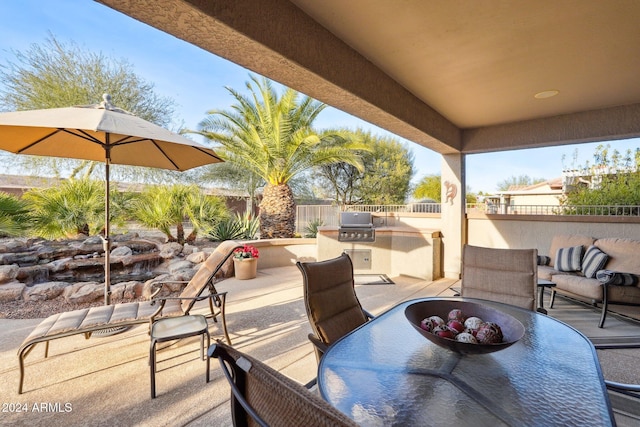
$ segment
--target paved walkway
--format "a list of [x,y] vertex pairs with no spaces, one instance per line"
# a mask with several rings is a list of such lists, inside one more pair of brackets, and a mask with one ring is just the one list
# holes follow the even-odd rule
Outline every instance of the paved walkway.
[[[13,320],[1,319],[0,326],[2,339],[0,343],[0,391],[3,406],[0,418],[1,425],[50,426],[180,426],[230,426],[229,389],[216,360],[212,360],[210,384],[205,383],[205,364],[199,358],[199,339],[184,340],[159,352],[159,371],[156,377],[157,399],[150,399],[148,358],[149,342],[146,326],[138,326],[124,333],[109,337],[96,337],[86,340],[81,335],[51,342],[49,358],[44,359],[44,345],[37,346],[26,360],[25,393],[17,395],[19,374],[17,348],[39,320]],[[313,348],[306,338],[310,330],[302,298],[301,275],[296,267],[260,270],[257,279],[245,281],[228,279],[216,285],[219,291],[228,291],[227,320],[233,345],[240,350],[250,354],[304,384],[315,376],[317,367]],[[452,280],[429,282],[407,277],[393,278],[395,285],[357,285],[356,291],[364,307],[375,315],[400,302],[412,298],[440,295],[453,295],[448,289]],[[210,330],[213,338],[221,338],[219,326],[214,324]]]

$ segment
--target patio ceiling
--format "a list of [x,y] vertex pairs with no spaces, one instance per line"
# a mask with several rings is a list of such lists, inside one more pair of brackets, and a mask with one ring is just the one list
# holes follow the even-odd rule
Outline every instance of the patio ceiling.
[[[474,153],[640,137],[640,2],[636,0],[541,0],[519,1],[327,0],[97,0],[102,3],[168,33],[440,153]],[[560,92],[554,97],[538,99],[533,95],[551,90]]]

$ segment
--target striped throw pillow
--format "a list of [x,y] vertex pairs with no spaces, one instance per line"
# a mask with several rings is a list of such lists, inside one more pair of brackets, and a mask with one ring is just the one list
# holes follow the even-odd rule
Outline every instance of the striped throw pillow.
[[582,258],[583,248],[582,244],[574,247],[562,248],[558,249],[555,257],[554,268],[559,271],[565,271],[569,272],[576,271],[580,271]]
[[608,260],[608,255],[596,247],[591,244],[586,251],[582,260],[582,271],[585,277],[590,278],[595,278],[598,271],[603,269],[605,265]]
[[609,270],[601,270],[596,273],[596,278],[604,285],[634,286],[638,284],[639,280],[639,276],[631,273],[626,273],[613,271]]
[[542,265],[546,266],[549,265],[550,261],[550,257],[549,256],[539,255],[537,257],[537,265]]

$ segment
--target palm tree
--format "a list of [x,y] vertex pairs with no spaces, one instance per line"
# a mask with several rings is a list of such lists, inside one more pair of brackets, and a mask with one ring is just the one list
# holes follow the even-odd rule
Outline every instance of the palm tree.
[[7,193],[0,192],[0,237],[13,237],[23,235],[28,228],[29,224],[29,211],[27,203],[16,197]]
[[104,229],[104,187],[100,181],[85,178],[81,179],[70,179],[63,182],[59,187],[55,187],[29,190],[23,197],[31,205],[32,228],[36,234],[42,237],[51,239],[69,237],[74,237],[79,234],[91,235],[96,234]]
[[[167,237],[168,241],[176,241],[181,243],[194,241],[200,229],[211,227],[215,222],[228,217],[228,211],[223,201],[216,197],[206,196],[196,185],[188,185],[178,184],[171,186],[151,186],[146,188],[135,203],[134,215],[138,221],[148,227],[160,229]],[[191,234],[185,238],[184,223],[186,219],[192,220],[193,228]],[[171,233],[174,226],[176,227],[176,237]]]
[[245,96],[230,88],[226,87],[237,102],[228,110],[215,110],[208,112],[209,116],[200,123],[197,133],[220,145],[215,150],[224,160],[235,164],[240,168],[261,177],[266,182],[260,207],[260,232],[262,238],[285,238],[294,236],[295,226],[295,205],[294,194],[288,184],[292,178],[304,171],[314,167],[337,162],[345,162],[362,169],[362,162],[356,150],[367,150],[352,133],[347,131],[317,132],[312,127],[313,122],[326,106],[287,87],[279,98],[269,79],[252,77],[246,84],[251,96]]

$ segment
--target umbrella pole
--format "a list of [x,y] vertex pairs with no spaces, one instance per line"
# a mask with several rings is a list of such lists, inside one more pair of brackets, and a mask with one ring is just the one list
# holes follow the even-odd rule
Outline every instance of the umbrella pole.
[[105,305],[110,305],[111,301],[110,278],[110,232],[109,228],[110,218],[110,158],[109,135],[107,133],[107,140],[105,166],[105,173],[106,177],[105,186],[105,222],[103,243],[105,255],[105,263],[104,267],[105,273]]

